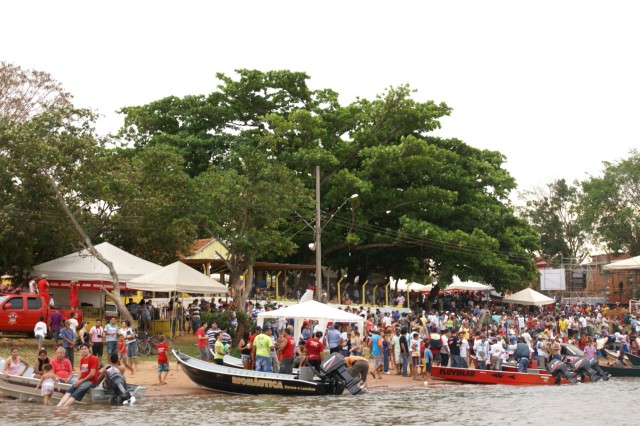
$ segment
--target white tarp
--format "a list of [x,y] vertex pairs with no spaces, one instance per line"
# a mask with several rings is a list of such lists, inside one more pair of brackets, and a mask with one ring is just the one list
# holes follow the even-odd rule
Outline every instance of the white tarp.
[[485,284],[469,281],[462,282],[459,277],[454,275],[453,278],[453,283],[448,286],[443,290],[448,291],[453,290],[476,291],[483,291],[490,292],[493,288],[492,286]]
[[131,280],[127,282],[127,288],[139,290],[162,292],[205,293],[227,293],[227,287],[214,279],[179,261]]
[[502,299],[503,303],[513,304],[530,305],[540,306],[555,303],[554,299],[546,296],[530,288],[527,288],[514,294],[507,296]]
[[[433,285],[424,285],[419,283],[413,282],[409,282],[405,279],[401,279],[397,281],[397,290],[405,292],[408,291],[417,291],[422,292],[431,291]],[[396,281],[393,277],[390,280],[390,289],[396,291]]]
[[621,260],[610,263],[603,266],[603,270],[640,270],[640,256],[636,256],[629,259]]
[[318,321],[319,328],[326,334],[327,322],[357,323],[360,334],[363,335],[364,323],[364,318],[358,315],[347,312],[343,310],[331,307],[313,300],[312,300],[271,311],[260,312],[257,317],[257,325],[263,326],[265,318],[275,319],[279,318],[294,319],[294,337],[296,345],[300,338],[302,322],[305,320],[314,320]]
[[[72,280],[85,281],[112,282],[112,278],[107,267],[85,249],[32,267],[36,275],[47,274],[49,280],[60,281],[68,281]],[[112,262],[121,282],[127,282],[132,279],[150,272],[161,269],[160,265],[144,260],[108,243],[104,242],[95,246],[96,250],[107,259]]]

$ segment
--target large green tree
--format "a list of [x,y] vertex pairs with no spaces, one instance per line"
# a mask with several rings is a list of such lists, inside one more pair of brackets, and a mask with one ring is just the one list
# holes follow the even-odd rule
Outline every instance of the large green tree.
[[632,255],[640,254],[640,152],[633,150],[628,158],[613,162],[605,162],[603,176],[593,177],[582,182],[582,188],[584,195],[582,202],[582,207],[585,213],[584,220],[584,225],[592,228],[598,241],[604,244],[612,251],[622,251]]
[[[447,104],[415,100],[413,91],[407,86],[391,88],[374,100],[360,99],[346,106],[339,105],[337,93],[330,90],[310,90],[307,85],[308,75],[296,72],[239,70],[237,80],[219,73],[220,89],[207,96],[163,99],[145,106],[124,108],[126,126],[122,133],[140,149],[155,144],[173,145],[182,153],[188,173],[196,177],[213,164],[218,174],[224,171],[238,173],[237,154],[250,145],[261,156],[284,166],[312,192],[314,187],[313,169],[319,165],[322,174],[321,201],[324,216],[323,240],[324,264],[349,270],[349,278],[379,271],[400,276],[433,274],[447,279],[453,274],[485,280],[499,287],[512,287],[528,281],[536,274],[531,257],[538,244],[537,235],[525,222],[517,218],[506,198],[515,187],[514,179],[501,167],[505,159],[500,153],[475,149],[458,140],[433,137],[429,134],[440,126],[440,118],[451,113]],[[297,215],[290,215],[289,221],[276,220],[282,234],[292,236],[300,249],[290,260],[311,262],[312,254],[305,248],[311,237],[302,220],[292,224]],[[353,192],[361,195],[337,214],[333,214]],[[241,182],[245,186],[257,183]]]
[[580,186],[568,184],[563,178],[549,183],[545,187],[523,192],[521,196],[526,203],[520,210],[522,215],[528,219],[534,229],[540,234],[541,242],[541,255],[551,264],[555,263],[559,264],[561,259],[578,264],[590,253],[586,245],[589,240],[588,228],[584,227],[583,215],[580,208],[582,195]]

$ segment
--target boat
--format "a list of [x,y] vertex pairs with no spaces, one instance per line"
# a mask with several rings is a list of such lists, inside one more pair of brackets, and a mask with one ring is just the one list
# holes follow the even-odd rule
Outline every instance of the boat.
[[627,367],[612,366],[601,364],[600,367],[607,373],[612,377],[640,377],[640,367],[637,366]]
[[640,368],[640,356],[636,355],[633,355],[629,353],[625,353],[625,355],[629,361],[634,365],[632,366],[639,366]]
[[[630,353],[626,352],[625,355],[626,359],[634,366],[640,366],[640,356],[630,354]],[[609,356],[615,359],[619,358],[619,352],[610,350],[609,349],[605,349],[605,353]]]
[[[242,363],[242,359],[229,355],[224,355],[223,360],[223,365],[234,368],[243,369],[244,367]],[[298,375],[300,371],[299,368],[293,368],[292,370],[292,374],[294,375]]]
[[[23,376],[9,375],[0,374],[0,392],[7,396],[23,400],[42,402],[41,390],[35,388],[41,379],[33,378],[33,369],[30,367]],[[115,395],[112,390],[104,388],[102,382],[88,392],[85,396],[79,403],[86,404],[110,404]],[[127,384],[127,390],[139,401],[147,391],[147,387],[141,385]],[[60,393],[56,390],[52,396],[52,401],[59,401],[73,386],[65,383],[60,383]],[[4,366],[4,360],[0,360],[0,372]]]
[[459,368],[435,366],[431,370],[431,375],[434,377],[464,383],[475,384],[510,385],[523,386],[534,385],[556,385],[556,380],[550,373],[544,373],[540,369],[536,372],[520,373],[512,371],[479,370],[477,369]]
[[175,350],[173,353],[181,367],[191,381],[199,386],[212,391],[235,394],[247,394],[251,395],[268,394],[296,396],[305,395],[342,395],[345,388],[352,394],[358,394],[365,391],[359,379],[354,379],[349,373],[344,363],[344,358],[339,354],[333,354],[321,364],[320,371],[316,372],[317,376],[311,374],[307,378],[303,372],[312,371],[304,369],[297,375],[261,372],[220,365],[198,359]]

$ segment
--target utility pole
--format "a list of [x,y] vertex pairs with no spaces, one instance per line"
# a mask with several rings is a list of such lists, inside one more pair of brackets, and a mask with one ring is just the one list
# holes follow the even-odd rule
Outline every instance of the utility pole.
[[316,270],[316,275],[315,298],[317,301],[321,301],[322,291],[322,274],[321,261],[322,257],[321,252],[321,233],[322,229],[321,220],[320,197],[320,166],[315,166],[316,188],[316,214],[315,237]]

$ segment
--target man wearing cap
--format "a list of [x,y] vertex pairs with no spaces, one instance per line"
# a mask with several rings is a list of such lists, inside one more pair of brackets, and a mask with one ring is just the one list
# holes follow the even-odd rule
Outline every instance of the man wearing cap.
[[309,339],[305,344],[307,351],[307,364],[317,369],[321,366],[321,354],[325,349],[323,344],[321,340],[322,336],[322,331],[317,331],[315,336]]
[[37,284],[38,288],[38,292],[45,300],[45,306],[47,306],[48,308],[51,298],[51,296],[49,292],[49,284],[47,280],[48,275],[46,274],[42,274],[40,279]]

